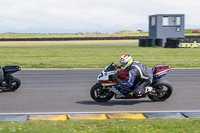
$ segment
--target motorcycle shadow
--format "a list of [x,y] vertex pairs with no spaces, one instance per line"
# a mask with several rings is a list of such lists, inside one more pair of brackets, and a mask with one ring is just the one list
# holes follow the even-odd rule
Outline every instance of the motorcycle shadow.
[[96,105],[107,106],[122,105],[131,105],[143,103],[148,103],[153,101],[150,100],[111,100],[107,102],[103,102],[89,101],[79,101],[75,102],[78,104],[89,105]]
[[1,91],[0,89],[0,93],[11,93],[13,91]]

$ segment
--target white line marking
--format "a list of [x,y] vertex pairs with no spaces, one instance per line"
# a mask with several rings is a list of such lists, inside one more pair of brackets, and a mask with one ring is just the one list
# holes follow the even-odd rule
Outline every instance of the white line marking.
[[173,110],[171,111],[106,111],[90,112],[34,112],[18,113],[0,113],[0,115],[35,115],[42,114],[40,115],[49,114],[101,114],[116,113],[176,113],[185,112],[189,112],[193,113],[194,112],[199,112],[200,114],[200,110]]
[[27,71],[31,70],[29,71],[42,70],[91,70],[89,69],[94,70],[100,70],[104,68],[43,68],[45,69],[41,68],[43,69],[37,68],[29,68],[31,69],[27,68],[23,69],[22,67],[23,72],[25,70],[29,70]]
[[[34,70],[32,71],[37,70],[96,70],[105,69],[103,68],[25,68],[23,69],[22,67],[23,72],[25,70],[29,70],[31,71]],[[191,69],[192,70],[200,70],[200,68],[171,68],[173,71],[173,69],[176,70],[185,70],[183,69],[187,70]]]

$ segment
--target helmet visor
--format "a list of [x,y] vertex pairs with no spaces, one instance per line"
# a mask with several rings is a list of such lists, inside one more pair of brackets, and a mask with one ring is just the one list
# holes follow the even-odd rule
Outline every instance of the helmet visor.
[[121,64],[123,67],[127,64],[123,62]]

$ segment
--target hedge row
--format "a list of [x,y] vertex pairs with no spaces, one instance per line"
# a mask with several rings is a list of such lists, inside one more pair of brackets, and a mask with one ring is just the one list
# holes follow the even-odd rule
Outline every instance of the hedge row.
[[[0,41],[70,41],[85,40],[127,40],[142,39],[146,39],[149,37],[147,36],[126,36],[122,37],[73,37],[57,38],[54,37],[50,38],[0,38]],[[196,39],[200,38],[200,36],[185,36],[185,39]]]

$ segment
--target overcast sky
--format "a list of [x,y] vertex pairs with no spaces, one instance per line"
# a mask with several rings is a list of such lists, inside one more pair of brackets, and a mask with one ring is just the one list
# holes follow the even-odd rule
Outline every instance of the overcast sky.
[[148,16],[155,14],[185,14],[185,28],[200,28],[200,0],[133,0],[0,0],[0,33],[12,32],[25,33],[62,33],[89,32],[93,32],[98,31],[104,33],[113,33],[118,31],[127,29],[130,30],[136,30],[140,29],[148,32]]

